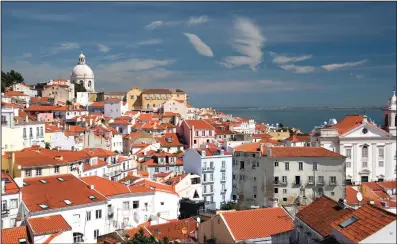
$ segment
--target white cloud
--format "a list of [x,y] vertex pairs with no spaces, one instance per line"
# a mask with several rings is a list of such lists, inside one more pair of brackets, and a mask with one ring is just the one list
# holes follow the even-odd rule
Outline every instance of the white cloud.
[[129,60],[111,63],[112,64],[104,64],[98,65],[99,70],[100,69],[106,69],[108,73],[109,72],[115,72],[113,73],[122,72],[141,71],[148,70],[159,67],[171,65],[171,64],[175,63],[175,60],[163,60],[141,59],[129,59]]
[[58,46],[54,47],[51,48],[49,54],[49,55],[54,54],[56,54],[62,51],[76,49],[80,48],[80,45],[77,43],[73,42],[69,42],[67,43],[63,43]]
[[32,54],[30,53],[24,53],[23,56],[23,58],[31,58],[32,56]]
[[137,43],[137,45],[152,45],[161,44],[162,42],[162,40],[158,39],[152,39],[143,41]]
[[187,25],[196,25],[208,22],[209,20],[208,16],[201,16],[199,17],[189,17],[191,18],[187,21]]
[[100,44],[99,45],[98,43],[97,48],[100,52],[106,53],[110,51],[111,50],[108,46]]
[[348,62],[340,64],[331,64],[320,66],[324,69],[328,71],[332,71],[340,69],[354,67],[364,64],[369,60],[365,59],[360,61],[354,62]]
[[181,23],[180,21],[154,21],[144,27],[149,30],[153,30],[158,28],[163,27],[177,25]]
[[262,62],[263,54],[261,50],[266,40],[262,35],[260,29],[254,23],[247,19],[240,18],[235,21],[234,26],[235,32],[234,39],[232,45],[233,49],[243,55],[241,56],[230,56],[223,58],[224,59],[219,63],[227,68],[231,68],[239,66],[248,65],[253,71]]
[[357,75],[354,76],[358,79],[360,79],[364,78],[364,75],[357,74]]
[[306,60],[312,58],[312,55],[307,55],[295,56],[295,57],[280,55],[272,52],[270,53],[273,58],[272,62],[278,64],[282,64],[293,63]]
[[286,65],[281,65],[280,67],[285,70],[295,72],[293,73],[298,73],[300,74],[305,73],[309,73],[313,72],[315,68],[312,66],[299,66],[292,64],[288,64]]
[[184,33],[184,34],[189,40],[189,41],[200,55],[206,56],[208,57],[212,57],[214,56],[212,51],[210,47],[203,42],[197,35],[188,33]]

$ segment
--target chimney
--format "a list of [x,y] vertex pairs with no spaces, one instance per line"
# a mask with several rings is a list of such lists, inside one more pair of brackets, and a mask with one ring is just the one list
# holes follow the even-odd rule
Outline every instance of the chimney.
[[205,150],[201,150],[201,156],[204,157],[206,156],[206,151]]
[[20,239],[18,240],[18,244],[27,244],[27,242],[25,238]]
[[345,209],[346,205],[345,204],[345,200],[342,198],[340,198],[338,202],[338,207],[341,209]]
[[373,205],[376,203],[373,201],[368,202]]
[[363,118],[363,123],[368,123],[368,119],[367,115],[364,115]]
[[220,155],[224,155],[224,149],[221,149],[220,151]]
[[25,118],[26,123],[27,122],[29,122],[29,119],[27,115]]

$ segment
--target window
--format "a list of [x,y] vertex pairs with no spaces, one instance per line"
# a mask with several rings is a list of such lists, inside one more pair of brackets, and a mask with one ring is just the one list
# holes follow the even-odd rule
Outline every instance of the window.
[[285,170],[288,171],[289,171],[289,162],[285,162]]
[[199,134],[199,131],[196,131],[196,136],[200,135]]
[[159,172],[159,168],[157,167],[155,167],[155,171],[156,173]]
[[99,230],[97,229],[95,230],[94,231],[94,238],[96,239],[99,235]]
[[135,209],[139,208],[139,201],[133,201],[133,209]]
[[379,159],[383,159],[384,157],[384,148],[382,147],[380,148],[378,148],[378,155]]
[[274,188],[274,193],[278,193],[278,188]]
[[123,218],[123,222],[124,226],[127,226],[129,221],[129,219],[130,218],[127,217]]
[[214,186],[212,185],[210,185],[210,192],[214,192]]
[[125,210],[129,210],[129,202],[127,201],[125,202],[123,202],[123,209]]
[[134,95],[130,95],[130,98],[131,100],[134,99]]
[[233,180],[237,179],[236,178],[236,175],[234,173],[233,175]]
[[213,173],[210,173],[210,181],[214,181],[214,178]]
[[214,163],[212,162],[210,162],[210,168],[213,169],[214,167]]
[[334,176],[330,176],[330,185],[336,185],[336,177]]
[[91,219],[91,211],[87,211],[86,214],[86,221],[90,221]]
[[244,169],[244,161],[240,161],[240,169]]
[[299,170],[303,170],[303,162],[299,162],[298,165],[299,163]]
[[60,167],[59,166],[55,166],[54,169],[54,173],[59,173],[59,169]]
[[254,177],[255,182],[256,181],[256,177]]
[[164,202],[160,202],[160,203],[163,207],[164,203]]
[[245,176],[244,175],[240,175],[240,180],[245,180]]
[[346,162],[346,168],[351,168],[351,162]]
[[41,176],[42,174],[42,169],[41,168],[37,168],[36,171],[36,176]]
[[368,146],[366,145],[364,145],[362,149],[362,158],[368,158]]
[[300,176],[295,176],[295,183],[296,185],[300,185]]
[[313,171],[317,171],[317,162],[313,162]]
[[319,184],[323,184],[324,182],[324,176],[318,176],[318,182]]
[[89,199],[91,199],[92,201],[96,200],[96,197],[91,195],[90,194]]
[[23,128],[23,137],[26,138],[27,137],[26,132],[26,128]]
[[222,169],[225,169],[226,168],[225,163],[225,161],[222,161],[222,165],[221,163],[222,167]]
[[308,182],[309,184],[313,184],[314,182],[314,176],[308,176]]
[[205,131],[202,131],[202,136],[205,136]]
[[39,127],[36,127],[36,137],[39,137],[40,133],[39,135]]
[[194,144],[197,144],[197,140],[194,140]]
[[71,205],[73,203],[69,200],[64,200],[65,204],[67,205]]
[[222,179],[221,177],[222,181],[224,181],[226,180],[226,176],[225,172],[222,172]]
[[209,136],[212,136],[212,130],[209,131]]
[[334,196],[335,194],[335,192],[331,192],[331,196]]
[[31,139],[32,137],[33,139],[33,128],[30,128],[30,135],[29,133]]
[[97,210],[96,211],[96,219],[101,219],[102,217],[102,211],[103,210],[99,209]]
[[18,208],[18,199],[11,199],[10,204],[10,209],[14,209]]
[[39,206],[43,209],[47,209],[49,207],[47,205],[43,204],[39,204]]
[[362,167],[365,168],[369,167],[368,166],[368,162],[367,161],[363,161],[362,163]]
[[30,177],[31,175],[31,171],[32,170],[28,169],[26,170],[25,171],[25,177]]
[[82,243],[83,241],[83,234],[79,233],[73,233],[73,242],[76,243]]
[[382,160],[383,161],[379,161],[379,167],[384,167],[384,161]]
[[351,149],[349,148],[350,149],[346,149],[346,157],[349,159],[351,159]]
[[278,167],[279,166],[279,162],[277,160],[274,164],[275,167]]
[[7,202],[8,201],[4,200],[2,202],[2,206],[1,204],[2,208],[1,206],[2,210],[6,210],[7,208]]
[[358,219],[357,217],[353,215],[353,216],[346,220],[340,224],[339,223],[339,227],[343,228],[342,229],[347,227],[352,224],[356,222]]

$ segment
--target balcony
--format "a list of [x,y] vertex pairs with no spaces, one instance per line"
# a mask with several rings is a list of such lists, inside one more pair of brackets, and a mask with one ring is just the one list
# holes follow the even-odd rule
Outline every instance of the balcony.
[[203,192],[203,195],[210,195],[214,194],[214,190],[210,191],[212,190],[210,190]]
[[325,181],[323,180],[319,180],[315,183],[318,185],[324,185],[325,183]]
[[273,181],[273,184],[276,185],[286,185],[289,183],[286,181],[277,181],[279,180],[275,181],[277,180]]
[[221,194],[226,194],[227,190],[228,189],[223,189],[222,191],[221,189]]
[[225,168],[221,168],[222,173],[223,172],[226,171],[226,166]]
[[309,180],[309,182],[308,180],[306,184],[309,185],[314,185],[314,181],[313,180]]
[[8,216],[9,212],[9,209],[3,209],[2,208],[1,213],[2,218]]
[[215,180],[213,179],[205,179],[207,180],[203,180],[202,184],[209,184],[214,183]]
[[334,182],[330,181],[329,184],[331,186],[336,186],[337,184],[337,182]]
[[226,182],[226,176],[225,178],[221,178],[221,182]]
[[202,171],[204,172],[205,171],[214,171],[215,168],[212,166],[213,167],[210,166],[208,167],[202,167]]

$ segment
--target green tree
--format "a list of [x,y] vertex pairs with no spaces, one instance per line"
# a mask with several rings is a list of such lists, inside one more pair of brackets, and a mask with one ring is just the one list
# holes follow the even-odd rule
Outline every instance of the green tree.
[[72,82],[75,86],[75,97],[77,97],[77,92],[87,92],[86,87],[85,89],[84,85],[80,84],[81,83]]
[[229,210],[236,209],[237,211],[238,205],[236,203],[232,202],[226,202],[221,204],[221,208],[219,209],[224,210]]
[[66,103],[66,105],[72,105],[72,102],[69,100],[67,100]]
[[126,95],[125,95],[122,100],[124,103],[125,101],[126,103],[127,99]]
[[6,73],[2,71],[1,76],[1,91],[4,92],[6,88],[7,88],[13,85],[13,84],[17,84],[23,82],[24,80],[23,75],[22,77],[21,73],[12,70]]
[[148,237],[144,235],[144,232],[142,228],[141,228],[138,233],[135,234],[132,240],[130,240],[126,243],[131,244],[159,244],[159,242],[152,236]]
[[50,143],[48,142],[45,143],[45,148],[48,149],[50,149]]

